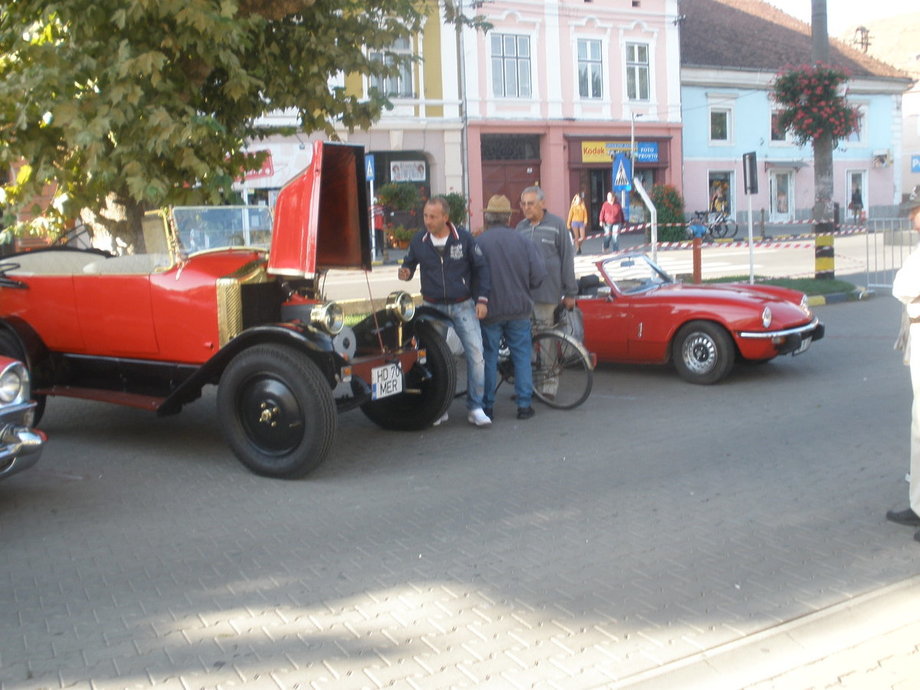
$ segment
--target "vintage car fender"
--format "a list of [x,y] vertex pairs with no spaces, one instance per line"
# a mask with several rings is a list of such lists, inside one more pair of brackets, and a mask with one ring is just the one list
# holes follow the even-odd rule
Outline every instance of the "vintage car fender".
[[332,338],[311,327],[294,323],[280,323],[254,327],[245,330],[230,341],[217,353],[203,364],[174,391],[170,394],[157,410],[159,416],[178,413],[184,404],[198,398],[203,387],[210,383],[216,383],[223,371],[234,357],[248,348],[259,344],[270,343],[288,345],[304,352],[319,368],[331,387],[335,387],[337,370],[346,364],[345,360],[335,352]]

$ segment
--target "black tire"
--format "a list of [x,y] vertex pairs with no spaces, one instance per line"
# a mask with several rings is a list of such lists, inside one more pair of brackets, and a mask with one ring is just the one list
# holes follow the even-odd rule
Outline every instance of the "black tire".
[[691,383],[705,385],[713,384],[726,377],[733,367],[735,359],[734,343],[728,333],[720,325],[706,321],[692,321],[681,327],[674,339],[672,347],[672,356],[675,367],[682,378]]
[[[0,354],[20,361],[28,367],[29,364],[27,360],[25,351],[19,339],[16,335],[4,328],[0,328]],[[32,395],[32,399],[36,404],[33,417],[33,425],[37,426],[43,416],[46,407],[47,395]],[[30,378],[32,373],[30,370]]]
[[323,462],[330,452],[336,431],[336,408],[330,386],[316,365],[306,355],[286,346],[266,344],[252,347],[237,355],[222,374],[218,390],[218,408],[222,434],[238,459],[255,474],[276,478],[296,478],[305,475]]
[[725,238],[728,231],[728,225],[723,221],[719,221],[711,226],[712,233],[714,237],[719,238]]
[[732,221],[728,221],[725,223],[726,227],[726,232],[725,236],[728,238],[733,238],[737,236],[738,228],[738,224]]
[[589,396],[593,386],[593,373],[589,356],[578,342],[566,335],[557,331],[544,331],[536,334],[533,339],[532,355],[533,387],[534,396],[549,406],[559,409],[571,409],[583,403]]
[[[419,430],[429,427],[447,411],[454,397],[457,381],[457,373],[453,355],[445,339],[433,325],[424,322],[415,325],[415,333],[421,347],[426,349],[427,364],[417,366],[405,374],[403,393],[366,403],[360,407],[367,417],[382,428],[403,431]],[[426,369],[432,376],[425,374]]]

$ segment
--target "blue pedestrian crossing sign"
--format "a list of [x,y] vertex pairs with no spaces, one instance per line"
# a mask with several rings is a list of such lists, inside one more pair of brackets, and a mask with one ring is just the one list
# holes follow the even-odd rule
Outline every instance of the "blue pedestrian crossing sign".
[[615,192],[632,191],[632,162],[624,153],[617,153],[614,159],[612,167],[612,187]]
[[374,154],[365,154],[365,173],[366,181],[371,182],[375,181],[375,165]]
[[920,173],[920,154],[911,154],[911,173]]

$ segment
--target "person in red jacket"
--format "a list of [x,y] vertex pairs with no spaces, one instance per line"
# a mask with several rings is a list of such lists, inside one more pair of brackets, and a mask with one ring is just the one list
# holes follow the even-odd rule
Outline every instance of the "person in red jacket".
[[607,199],[602,206],[599,215],[599,221],[604,230],[603,249],[605,253],[609,251],[612,246],[612,251],[619,251],[618,236],[624,222],[623,210],[616,196],[613,192],[608,192]]

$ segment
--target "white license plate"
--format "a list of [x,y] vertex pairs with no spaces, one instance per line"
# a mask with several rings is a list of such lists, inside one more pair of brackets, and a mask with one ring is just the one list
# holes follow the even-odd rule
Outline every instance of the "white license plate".
[[403,381],[401,368],[398,363],[394,363],[371,369],[371,379],[372,399],[375,400],[401,393],[403,389]]
[[793,355],[797,355],[803,353],[808,350],[813,339],[809,336],[802,339],[800,346],[793,352]]

